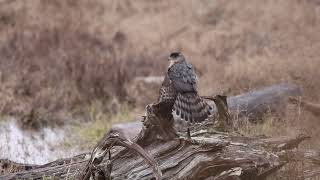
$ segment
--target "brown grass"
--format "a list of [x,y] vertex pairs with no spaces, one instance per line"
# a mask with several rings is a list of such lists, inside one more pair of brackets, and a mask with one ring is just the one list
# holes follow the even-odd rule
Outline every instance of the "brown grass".
[[[103,105],[98,109],[104,113],[117,112],[123,104],[135,104],[137,108],[143,108],[147,100],[139,103],[133,103],[151,96],[152,92],[157,96],[156,92],[144,87],[138,93],[130,88],[136,76],[161,75],[165,72],[166,58],[170,51],[180,49],[195,66],[199,75],[199,87],[202,94],[214,94],[223,92],[229,95],[237,94],[253,89],[281,82],[295,83],[304,89],[303,99],[314,102],[320,102],[320,73],[319,69],[320,65],[320,6],[318,0],[270,0],[264,1],[248,0],[244,2],[238,0],[222,1],[196,1],[192,0],[180,1],[153,1],[143,0],[135,1],[125,0],[121,1],[111,0],[31,0],[27,1],[0,1],[0,110],[2,114],[21,117],[22,122],[29,122],[30,112],[35,111],[38,124],[44,124],[68,122],[72,119],[90,119],[90,107],[97,103]],[[291,106],[280,122],[273,119],[261,127],[254,127],[271,135],[294,134],[307,131],[312,136],[319,134],[319,120],[298,106]],[[307,145],[317,147],[320,143],[317,139]],[[282,131],[272,129],[274,126],[282,127]],[[247,133],[255,133],[253,128]]]
[[53,1],[45,0],[32,0],[27,2],[17,1],[5,1],[0,4],[0,49],[1,95],[2,99],[0,108],[2,113],[21,114],[31,108],[41,108],[50,112],[65,110],[69,112],[78,111],[79,107],[97,100],[104,102],[116,101],[122,104],[132,99],[126,87],[135,76],[160,75],[165,72],[166,58],[170,51],[180,49],[198,70],[200,79],[199,86],[202,94],[212,94],[224,92],[229,95],[236,94],[252,89],[280,82],[290,82],[300,85],[304,90],[304,98],[315,101],[320,101],[318,90],[320,85],[318,68],[320,64],[318,58],[320,45],[319,4],[315,1],[284,0],[284,1],[269,0],[263,3],[251,0],[245,3],[234,0],[230,1],[173,1],[169,3],[165,1],[150,2],[145,0],[133,2],[127,0],[119,2],[110,0],[106,1],[96,0],[90,2],[82,0]]
[[[202,94],[213,94],[223,92],[230,95],[280,82],[296,83],[304,89],[304,98],[316,102],[320,100],[318,88],[320,87],[319,74],[320,62],[318,58],[320,45],[319,4],[315,1],[286,0],[282,1],[270,0],[263,2],[250,0],[245,3],[236,0],[228,1],[173,1],[169,3],[165,1],[150,2],[145,0],[133,2],[127,0],[119,2],[110,0],[106,1],[64,0],[48,1],[31,0],[27,2],[19,1],[5,1],[0,4],[0,46],[1,98],[0,109],[2,113],[17,115],[27,113],[33,108],[49,112],[58,112],[62,110],[70,113],[83,112],[83,106],[99,100],[106,104],[111,102],[126,103],[140,97],[130,97],[127,87],[136,76],[159,75],[165,73],[166,57],[171,50],[181,50],[197,69],[200,79],[199,87]],[[110,111],[111,106],[107,106],[106,111]]]
[[[89,32],[91,25],[86,18],[78,20],[79,16],[76,11],[81,10],[87,3],[83,1],[82,3],[70,1],[65,2],[33,1],[32,5],[23,2],[19,8],[18,4],[7,5],[19,9],[10,11],[14,16],[8,15],[4,7],[1,15],[2,23],[7,26],[0,34],[3,35],[2,42],[0,49],[1,59],[0,64],[2,88],[1,93],[3,100],[0,107],[2,113],[21,116],[29,115],[33,110],[37,111],[37,119],[41,119],[46,123],[54,119],[58,123],[69,118],[62,118],[66,115],[57,116],[62,112],[71,114],[86,113],[86,106],[97,100],[105,103],[116,102],[104,109],[104,112],[116,112],[119,103],[132,103],[125,86],[132,78],[138,75],[148,75],[153,67],[158,64],[147,60],[148,54],[138,55],[130,45],[126,35],[120,31],[114,32],[110,38],[103,37],[100,33]],[[97,4],[93,4],[92,7],[88,5],[95,13]],[[45,14],[42,18],[37,16]]]

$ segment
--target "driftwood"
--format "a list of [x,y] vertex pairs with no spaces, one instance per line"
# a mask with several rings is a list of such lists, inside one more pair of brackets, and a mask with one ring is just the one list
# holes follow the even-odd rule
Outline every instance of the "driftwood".
[[274,85],[260,90],[252,91],[247,93],[231,97],[227,99],[228,103],[231,113],[241,119],[243,116],[251,122],[258,122],[262,120],[265,113],[269,112],[273,113],[277,113],[282,112],[283,108],[286,104],[289,96],[294,97],[301,96],[302,93],[300,88],[294,85],[284,84],[280,84],[278,85]]
[[[294,149],[304,140],[310,137],[304,135],[300,135],[292,138],[288,137],[281,138],[251,137],[244,136],[235,132],[227,126],[223,128],[226,132],[217,131],[214,127],[216,121],[226,120],[224,116],[217,119],[215,115],[211,120],[191,130],[191,135],[192,139],[187,139],[184,132],[180,133],[175,131],[173,127],[174,121],[169,117],[162,114],[164,105],[152,104],[147,106],[142,129],[136,137],[131,140],[123,130],[114,129],[105,135],[103,139],[99,142],[90,155],[85,154],[80,157],[61,160],[44,165],[31,167],[28,171],[24,171],[1,176],[0,179],[40,179],[46,176],[59,179],[64,178],[87,179],[91,178],[96,179],[153,179],[151,178],[161,179],[263,179],[276,171],[292,159],[288,156],[293,156]],[[315,153],[312,155],[308,154],[311,159],[317,159],[319,154]],[[228,114],[222,108],[218,108],[220,115]],[[302,152],[296,154],[296,157],[304,157]],[[247,104],[254,101],[258,99],[252,97]],[[276,100],[271,103],[269,107],[275,102],[280,102]],[[232,102],[230,97],[228,104]],[[281,89],[285,91],[289,88]],[[300,158],[294,158],[296,161]]]
[[[291,103],[293,99],[297,99],[302,93],[299,87],[294,85],[284,84],[278,84],[280,85],[275,85],[258,90],[253,91],[239,95],[230,97],[227,98],[227,104],[229,108],[229,112],[233,119],[236,119],[240,121],[244,121],[248,120],[254,123],[263,121],[263,116],[267,113],[281,113],[288,102],[288,97]],[[113,126],[124,130],[128,133],[130,133],[130,137],[134,137],[141,131],[142,127],[141,121],[134,122],[123,124],[118,124]],[[217,109],[213,101],[209,101],[209,104],[213,105],[213,110],[215,115],[217,113]],[[207,96],[203,98],[208,98]]]
[[289,101],[292,103],[299,105],[305,109],[305,110],[310,112],[315,116],[320,116],[320,104],[318,104],[306,101],[301,99],[302,98],[293,97],[289,97]]

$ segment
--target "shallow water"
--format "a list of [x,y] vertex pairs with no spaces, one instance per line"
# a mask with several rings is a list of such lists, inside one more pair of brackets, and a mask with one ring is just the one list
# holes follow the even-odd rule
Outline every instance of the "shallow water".
[[16,162],[22,163],[39,164],[43,164],[72,154],[67,153],[61,144],[62,144],[66,135],[63,129],[44,128],[38,132],[30,131],[26,131],[21,129],[13,118],[8,118],[7,120],[1,121],[0,126],[0,159],[9,159]]

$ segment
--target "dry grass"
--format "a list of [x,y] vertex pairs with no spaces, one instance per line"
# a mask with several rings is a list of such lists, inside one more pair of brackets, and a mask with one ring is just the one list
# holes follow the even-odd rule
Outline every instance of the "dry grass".
[[97,101],[91,104],[88,108],[85,114],[89,114],[88,115],[89,122],[77,122],[70,126],[66,126],[67,136],[63,143],[61,143],[62,147],[66,147],[64,148],[68,150],[76,149],[74,150],[79,153],[84,151],[86,152],[92,148],[105,134],[111,128],[113,124],[121,123],[125,123],[136,120],[135,118],[140,115],[140,110],[138,115],[136,111],[132,111],[131,107],[127,105],[121,105],[116,113],[105,113],[103,109],[104,105],[101,102]]
[[0,95],[2,99],[0,110],[3,114],[9,114],[21,117],[23,123],[25,123],[23,116],[29,116],[30,112],[37,111],[35,119],[40,119],[39,124],[47,124],[51,121],[59,124],[71,118],[68,114],[74,115],[86,113],[87,106],[96,101],[103,103],[107,106],[101,110],[105,113],[116,113],[121,103],[131,104],[133,100],[129,97],[125,86],[134,77],[138,75],[148,75],[157,63],[147,60],[148,54],[138,55],[129,43],[126,35],[120,31],[110,32],[112,37],[104,37],[102,33],[93,32],[89,29],[93,24],[89,21],[95,17],[81,17],[87,6],[93,9],[86,16],[93,16],[100,9],[99,4],[74,1],[33,1],[28,3],[18,2],[1,7],[0,15],[2,20],[1,24],[7,27],[1,29],[0,33],[1,41],[0,52],[1,56],[0,67],[2,87]]
[[[283,82],[296,83],[304,89],[303,99],[320,102],[319,88],[320,66],[320,3],[315,0],[270,0],[264,1],[248,0],[244,2],[236,0],[198,1],[191,0],[181,1],[152,1],[142,0],[136,1],[94,0],[90,1],[80,0],[31,0],[27,1],[0,1],[0,113],[24,117],[35,108],[39,124],[61,123],[76,119],[92,120],[89,109],[94,104],[100,104],[98,112],[106,115],[119,111],[124,104],[137,108],[143,108],[147,100],[144,96],[151,96],[147,88],[141,88],[138,93],[130,88],[134,78],[138,76],[161,75],[165,71],[167,54],[174,50],[181,50],[197,69],[200,81],[199,86],[202,94],[213,94],[225,92],[228,96],[276,83]],[[296,106],[292,106],[279,121],[269,117],[268,123],[254,128],[248,126],[249,134],[254,134],[262,131],[270,135],[293,134],[306,131],[315,137],[319,132],[319,124],[318,117],[313,116]],[[319,146],[319,140],[313,140],[308,146]],[[273,126],[282,127],[281,133]]]

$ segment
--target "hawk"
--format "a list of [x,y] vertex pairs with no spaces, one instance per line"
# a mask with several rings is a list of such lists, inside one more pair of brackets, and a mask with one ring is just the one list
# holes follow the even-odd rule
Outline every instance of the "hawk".
[[[197,77],[194,70],[192,65],[186,61],[185,57],[179,52],[172,52],[168,58],[169,66],[163,82],[161,86],[158,99],[159,103],[164,103],[168,105],[172,113],[179,117],[183,120],[190,124],[201,122],[208,118],[209,115],[211,115],[212,107],[207,104],[198,94],[197,87]],[[189,133],[189,127],[188,130]]]

